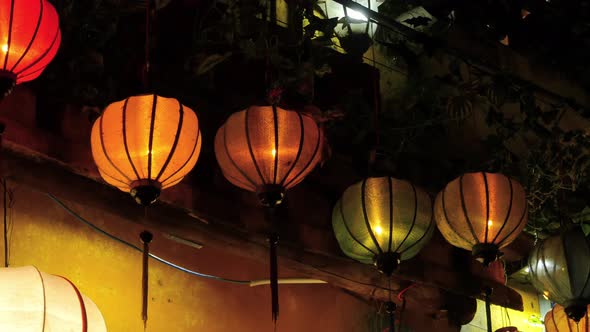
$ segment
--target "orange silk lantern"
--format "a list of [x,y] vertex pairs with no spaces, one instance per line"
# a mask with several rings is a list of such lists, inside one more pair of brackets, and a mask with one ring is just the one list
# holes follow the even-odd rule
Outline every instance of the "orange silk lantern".
[[232,114],[218,131],[215,140],[215,155],[225,177],[233,184],[239,187],[259,194],[259,198],[263,204],[273,206],[281,203],[284,195],[284,191],[296,185],[303,180],[308,173],[312,171],[321,158],[320,152],[323,142],[323,135],[320,128],[312,117],[298,112],[286,110],[275,106],[251,106],[245,110]]
[[198,119],[194,111],[173,98],[166,98],[151,94],[132,97],[110,104],[93,125],[91,137],[92,154],[101,175],[106,182],[126,192],[130,192],[137,202],[143,205],[149,205],[158,198],[161,190],[179,183],[194,166],[198,159],[201,147],[201,138]]
[[556,305],[545,315],[544,324],[547,332],[570,332],[574,331],[579,332],[590,332],[590,318],[588,317],[590,310],[590,304],[588,307],[585,315],[577,322],[569,317],[564,308],[564,307],[558,304],[554,304]]
[[527,203],[524,190],[518,182],[502,174],[479,172],[465,174],[449,183],[437,196],[435,203],[435,218],[439,229],[447,241],[457,247],[472,251],[473,255],[487,265],[493,261],[500,255],[499,249],[511,243],[522,231],[527,221]]
[[[273,208],[282,202],[285,191],[301,182],[313,169],[321,159],[321,149],[323,142],[323,135],[320,128],[312,117],[298,112],[286,110],[273,105],[271,106],[252,106],[242,111],[232,114],[217,132],[215,140],[215,152],[217,160],[224,175],[231,183],[241,188],[257,193],[261,204],[268,208],[271,219],[275,217]],[[275,323],[279,312],[278,290],[278,273],[277,256],[278,234],[272,231],[269,236],[270,248],[270,282],[272,302],[272,317]]]
[[0,98],[6,96],[16,84],[32,80],[39,76],[57,53],[61,40],[58,15],[54,7],[46,0],[0,0]]

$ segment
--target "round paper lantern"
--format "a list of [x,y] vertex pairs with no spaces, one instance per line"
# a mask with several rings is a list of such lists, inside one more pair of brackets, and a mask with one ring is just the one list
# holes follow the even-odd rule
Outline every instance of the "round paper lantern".
[[580,228],[574,228],[559,235],[548,238],[534,248],[529,257],[529,269],[533,286],[551,300],[565,307],[565,311],[572,320],[579,321],[586,313],[586,308],[590,301],[590,237],[586,236]]
[[434,222],[432,216],[432,204],[430,196],[409,182],[388,177],[372,177],[348,187],[333,209],[332,220],[334,232],[341,249],[347,256],[366,264],[374,263],[382,273],[390,275],[397,267],[400,261],[409,259],[416,255],[432,236],[434,229]]
[[46,274],[31,266],[14,268],[0,268],[0,331],[29,332],[55,331],[72,332],[107,332],[106,326],[102,315],[97,307],[89,298],[84,295],[68,280],[62,277]]
[[92,154],[101,175],[106,182],[132,195],[139,204],[148,205],[154,202],[159,196],[161,190],[179,183],[194,166],[198,159],[201,147],[201,138],[198,119],[194,111],[183,105],[177,99],[160,97],[154,94],[146,94],[132,97],[110,104],[93,125],[91,136]]
[[465,174],[449,183],[437,196],[435,203],[435,217],[438,228],[447,241],[454,246],[472,251],[473,255],[487,266],[500,255],[499,249],[511,243],[522,231],[527,221],[527,203],[524,190],[518,182],[502,174],[479,172]]
[[557,304],[545,315],[544,324],[547,332],[590,332],[590,320],[588,316],[588,309],[586,314],[577,322],[569,318],[563,306]]
[[15,84],[33,80],[39,76],[57,53],[61,40],[58,15],[54,7],[46,0],[0,0],[0,98],[10,93]]
[[323,142],[323,133],[312,117],[298,112],[283,109],[276,106],[251,106],[245,110],[232,114],[217,132],[215,140],[215,152],[217,160],[225,177],[233,184],[239,187],[259,194],[260,201],[265,205],[275,205],[282,202],[284,191],[300,183],[321,159],[320,153]]

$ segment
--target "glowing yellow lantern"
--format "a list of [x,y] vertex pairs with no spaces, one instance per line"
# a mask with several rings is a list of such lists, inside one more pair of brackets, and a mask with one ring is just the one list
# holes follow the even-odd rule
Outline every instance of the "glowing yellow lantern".
[[429,195],[409,182],[388,177],[380,177],[366,179],[349,187],[335,205],[332,216],[333,228],[337,240],[342,250],[347,256],[366,264],[374,263],[385,274],[390,275],[397,267],[400,261],[409,259],[416,255],[432,236],[434,229],[434,224],[432,216],[432,203]]
[[201,147],[201,138],[198,119],[194,111],[183,105],[177,99],[160,97],[154,94],[148,94],[130,97],[110,104],[96,121],[93,126],[91,137],[92,154],[101,175],[106,182],[132,195],[138,203],[145,205],[153,203],[159,196],[161,190],[177,184],[192,170],[198,159]]
[[37,332],[48,331],[71,332],[107,332],[106,326],[102,315],[97,307],[89,298],[84,295],[69,281],[62,277],[46,274],[31,266],[14,268],[0,268],[0,331],[21,332]]
[[527,203],[524,190],[518,182],[502,174],[480,172],[465,174],[449,183],[437,196],[435,203],[435,218],[439,229],[447,241],[457,247],[472,251],[473,255],[487,265],[501,255],[499,249],[509,244],[520,234],[527,222]]
[[577,322],[569,318],[563,306],[556,304],[546,315],[544,320],[544,324],[547,332],[590,332],[590,319],[588,316],[588,309],[584,316]]
[[286,110],[276,106],[251,106],[245,110],[232,114],[217,132],[215,140],[215,155],[224,175],[231,183],[239,187],[259,194],[259,198],[264,205],[275,205],[281,203],[285,191],[301,182],[309,172],[311,172],[320,160],[323,141],[323,135],[320,128],[312,117],[295,111]]

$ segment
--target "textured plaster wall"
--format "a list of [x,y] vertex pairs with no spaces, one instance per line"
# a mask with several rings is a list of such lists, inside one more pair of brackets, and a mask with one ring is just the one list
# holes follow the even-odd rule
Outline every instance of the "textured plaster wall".
[[[141,254],[92,231],[66,213],[46,196],[24,187],[8,183],[13,192],[13,205],[9,211],[10,223],[10,264],[14,266],[33,265],[44,271],[67,277],[96,302],[103,314],[110,332],[143,331],[141,316]],[[161,332],[178,331],[224,332],[229,331],[254,332],[272,332],[269,289],[265,286],[253,288],[203,279],[173,269],[151,260],[150,271],[149,317],[147,331]],[[327,331],[366,332],[370,307],[355,298],[327,285],[295,285],[280,287],[280,312],[278,332],[314,332]],[[205,248],[198,250],[172,242],[155,233],[153,252],[164,258],[202,272],[238,279],[267,279],[268,269],[266,265],[226,255],[221,251]],[[139,226],[98,211],[92,211],[71,202],[66,202],[77,212],[100,227],[126,240],[140,245],[138,235],[143,230]]]
[[[517,326],[520,332],[541,332],[545,331],[543,326],[535,324],[530,320],[532,316],[541,317],[540,308],[539,298],[537,294],[517,290],[521,295],[523,299],[524,311],[522,312],[509,309],[509,310],[496,306],[491,306],[492,322],[492,327],[494,331],[502,327],[511,326]],[[462,327],[461,332],[474,332],[487,331],[485,308],[485,302],[478,300],[477,302],[478,308],[475,317],[469,324]]]

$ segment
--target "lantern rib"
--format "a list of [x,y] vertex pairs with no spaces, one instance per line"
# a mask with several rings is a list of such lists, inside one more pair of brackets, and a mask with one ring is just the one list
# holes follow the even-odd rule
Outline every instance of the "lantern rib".
[[[284,187],[287,188],[300,177],[300,176],[306,172],[308,168],[313,162],[316,158],[322,138],[322,133],[320,127],[316,125],[318,139],[317,137],[316,145],[314,149],[314,151],[310,158],[307,162],[305,166],[296,174],[296,176],[286,183]],[[314,121],[313,118],[312,121]]]
[[339,202],[340,208],[339,208],[341,216],[342,216],[343,223],[347,232],[355,242],[356,242],[361,246],[374,255],[377,255],[377,253],[364,244],[359,240],[354,235],[350,229],[346,220],[346,219],[343,208],[343,203],[341,199]]
[[274,165],[274,169],[273,184],[276,184],[277,182],[278,164],[280,152],[279,147],[279,135],[278,120],[278,116],[277,112],[276,105],[272,104],[273,118],[274,129],[275,143]]
[[162,181],[161,182],[163,187],[173,176],[174,176],[180,172],[190,161],[192,159],[201,139],[200,127],[198,127],[197,130],[197,138],[194,145],[192,150],[191,153],[187,159],[182,165],[181,167],[180,167],[164,180]]
[[224,149],[227,156],[231,163],[247,181],[252,185],[254,190],[256,190],[257,186],[255,182],[249,177],[247,173],[242,170],[237,164],[231,155],[228,148],[227,143],[227,133],[226,126],[224,125],[222,126],[223,130],[223,139]]
[[[545,263],[544,244],[543,242],[539,247],[538,256],[541,255],[540,260],[538,257],[538,261],[541,262],[544,272],[545,270],[545,275],[550,284],[553,295],[557,295],[558,294],[554,294],[554,289],[560,289],[555,286],[557,286],[555,280],[551,277],[555,274],[550,274],[548,269]],[[554,264],[554,270],[556,265],[557,264]],[[571,289],[571,284],[570,286],[570,291]]]
[[15,69],[29,51],[35,40],[37,36],[41,23],[43,17],[44,9],[44,0],[40,0],[40,9],[39,16],[33,35],[26,48],[19,58],[9,71],[14,71]]
[[[104,117],[102,116],[101,115],[99,125],[100,142],[102,151],[106,159],[116,171],[120,173],[123,177],[129,181],[129,183],[133,181],[125,174],[125,173],[120,170],[112,160],[109,155],[105,146],[103,138],[104,134],[103,127],[103,121]],[[111,174],[110,176],[114,178]]]
[[505,178],[508,180],[510,191],[510,197],[508,210],[504,222],[496,234],[494,238],[491,242],[492,243],[496,243],[496,241],[503,230],[508,223],[510,216],[512,212],[513,200],[514,200],[513,187],[512,180],[508,177]]
[[426,230],[419,239],[406,248],[404,251],[405,252],[409,250],[417,245],[429,234],[435,223],[433,221],[431,216],[431,219],[428,227]]
[[[132,168],[137,180],[141,179],[140,178],[139,174],[134,164],[130,154],[127,138],[127,124],[126,120],[127,118],[127,114],[128,102],[130,98],[126,98],[123,104],[122,115],[122,125],[123,143],[126,155],[129,163]],[[131,183],[133,181],[131,180],[127,177],[128,178]],[[101,125],[102,123],[102,116],[101,118]]]
[[87,319],[87,315],[85,305],[81,294],[77,287],[68,279],[60,276],[60,278],[64,279],[72,288],[76,294],[79,301],[82,319],[82,332],[87,332],[88,328]]
[[8,30],[7,46],[7,50],[5,56],[3,69],[7,71],[7,64],[10,52],[12,41],[13,20],[14,16],[14,8],[15,0],[11,0],[11,4],[10,15]]
[[501,247],[504,241],[506,241],[516,230],[520,228],[520,226],[523,222],[525,219],[526,214],[528,209],[526,200],[525,199],[524,205],[523,214],[522,214],[518,224],[500,241],[497,244],[498,247]]
[[[569,273],[569,267],[572,265],[570,261],[572,256],[569,254],[571,253],[568,249],[567,245],[569,241],[566,237],[566,234],[562,234],[560,238],[561,240],[561,244],[562,246],[565,259],[566,268],[568,269],[568,273],[567,273],[570,286],[570,293],[572,297],[578,297],[580,294],[574,290],[575,282],[573,273]],[[552,275],[555,275],[555,271],[556,270],[554,270]],[[555,269],[556,269],[556,264],[554,264],[554,268]]]
[[398,251],[402,248],[402,246],[409,237],[409,236],[412,232],[414,227],[415,227],[417,217],[418,201],[417,196],[417,192],[415,187],[414,184],[410,183],[412,187],[414,195],[414,210],[413,219],[410,227],[405,237],[400,243],[396,249],[395,252],[402,253]]
[[44,331],[45,328],[46,316],[47,309],[46,296],[44,280],[42,274],[38,269],[37,267],[33,267],[37,272],[38,273],[41,284],[42,287],[41,287],[43,294],[43,321],[42,325]]
[[489,194],[489,190],[487,178],[485,172],[481,172],[482,176],[483,176],[485,192],[486,202],[486,211],[485,226],[486,224],[485,233],[485,237],[484,235],[485,240],[484,243],[489,243],[488,240],[489,230],[490,224],[489,226],[490,211]]
[[177,148],[183,123],[184,117],[184,109],[182,104],[178,100],[179,108],[179,117],[177,129],[174,141],[166,160],[156,178],[154,179],[158,182],[160,178],[165,171],[173,156]]
[[[391,177],[387,177],[388,182],[389,202],[389,235],[388,252],[391,252],[392,247],[393,229],[393,192],[392,187],[393,185]],[[398,248],[399,250],[399,245]]]
[[[473,225],[470,220],[468,214],[464,195],[463,184],[464,175],[461,175],[459,179],[459,184],[460,194],[461,204],[465,219],[467,225],[475,241],[474,244],[480,243],[480,241],[475,232]],[[486,222],[487,224],[487,219]]]
[[455,229],[451,223],[450,219],[448,216],[445,201],[445,197],[446,187],[443,189],[441,194],[442,208],[444,216],[444,220],[452,231],[456,234],[458,238],[465,242],[470,243],[465,239],[464,239],[460,233]]
[[296,112],[297,115],[299,120],[300,128],[300,140],[298,150],[296,157],[289,170],[288,170],[283,178],[280,183],[281,187],[285,187],[285,182],[288,178],[292,171],[299,161],[303,148],[304,145],[305,135],[304,125],[302,115],[298,112]]
[[[109,180],[111,180],[117,182],[122,186],[124,187],[128,187],[129,186],[129,182],[126,182],[119,179],[110,174],[103,169],[97,166],[102,176],[107,178],[109,178],[104,180],[110,183]],[[119,187],[118,185],[117,187]]]
[[[581,291],[580,294],[581,296],[586,293],[585,292],[590,280],[590,264],[588,264],[586,265],[588,269],[586,279],[584,286]],[[584,237],[586,244],[586,250],[589,251],[590,251],[590,243],[588,237]],[[590,254],[589,252],[588,254]]]
[[384,253],[378,242],[374,234],[370,224],[366,207],[366,194],[365,192],[367,179],[362,180],[361,191],[361,203],[365,224],[365,225],[370,236],[372,240],[380,254]]
[[154,130],[157,105],[157,96],[155,93],[153,96],[151,116],[150,123],[149,142],[148,145],[148,175],[147,177],[150,181],[152,178],[152,168],[153,150],[152,152],[153,146]]
[[18,80],[21,81],[25,80],[27,77],[32,76],[39,72],[44,70],[45,68],[46,67],[42,67],[38,69],[35,69],[37,70],[31,72],[24,75],[16,75],[18,76]]
[[[30,64],[17,72],[16,75],[19,76],[26,71],[32,68],[44,59],[49,53],[52,50],[55,43],[58,39],[60,32],[59,26],[58,24],[57,29],[55,35],[52,42],[45,52]],[[43,67],[39,69],[40,70],[42,70],[47,66],[43,66]],[[27,74],[22,76],[27,76],[32,73]],[[38,70],[36,70],[33,72],[37,72]]]
[[[245,131],[248,149],[255,168],[261,180],[261,184],[266,184],[266,182],[263,176],[255,157],[251,143],[251,141],[249,129],[249,117],[250,107],[248,107],[245,112]],[[276,153],[278,154],[278,150]]]

